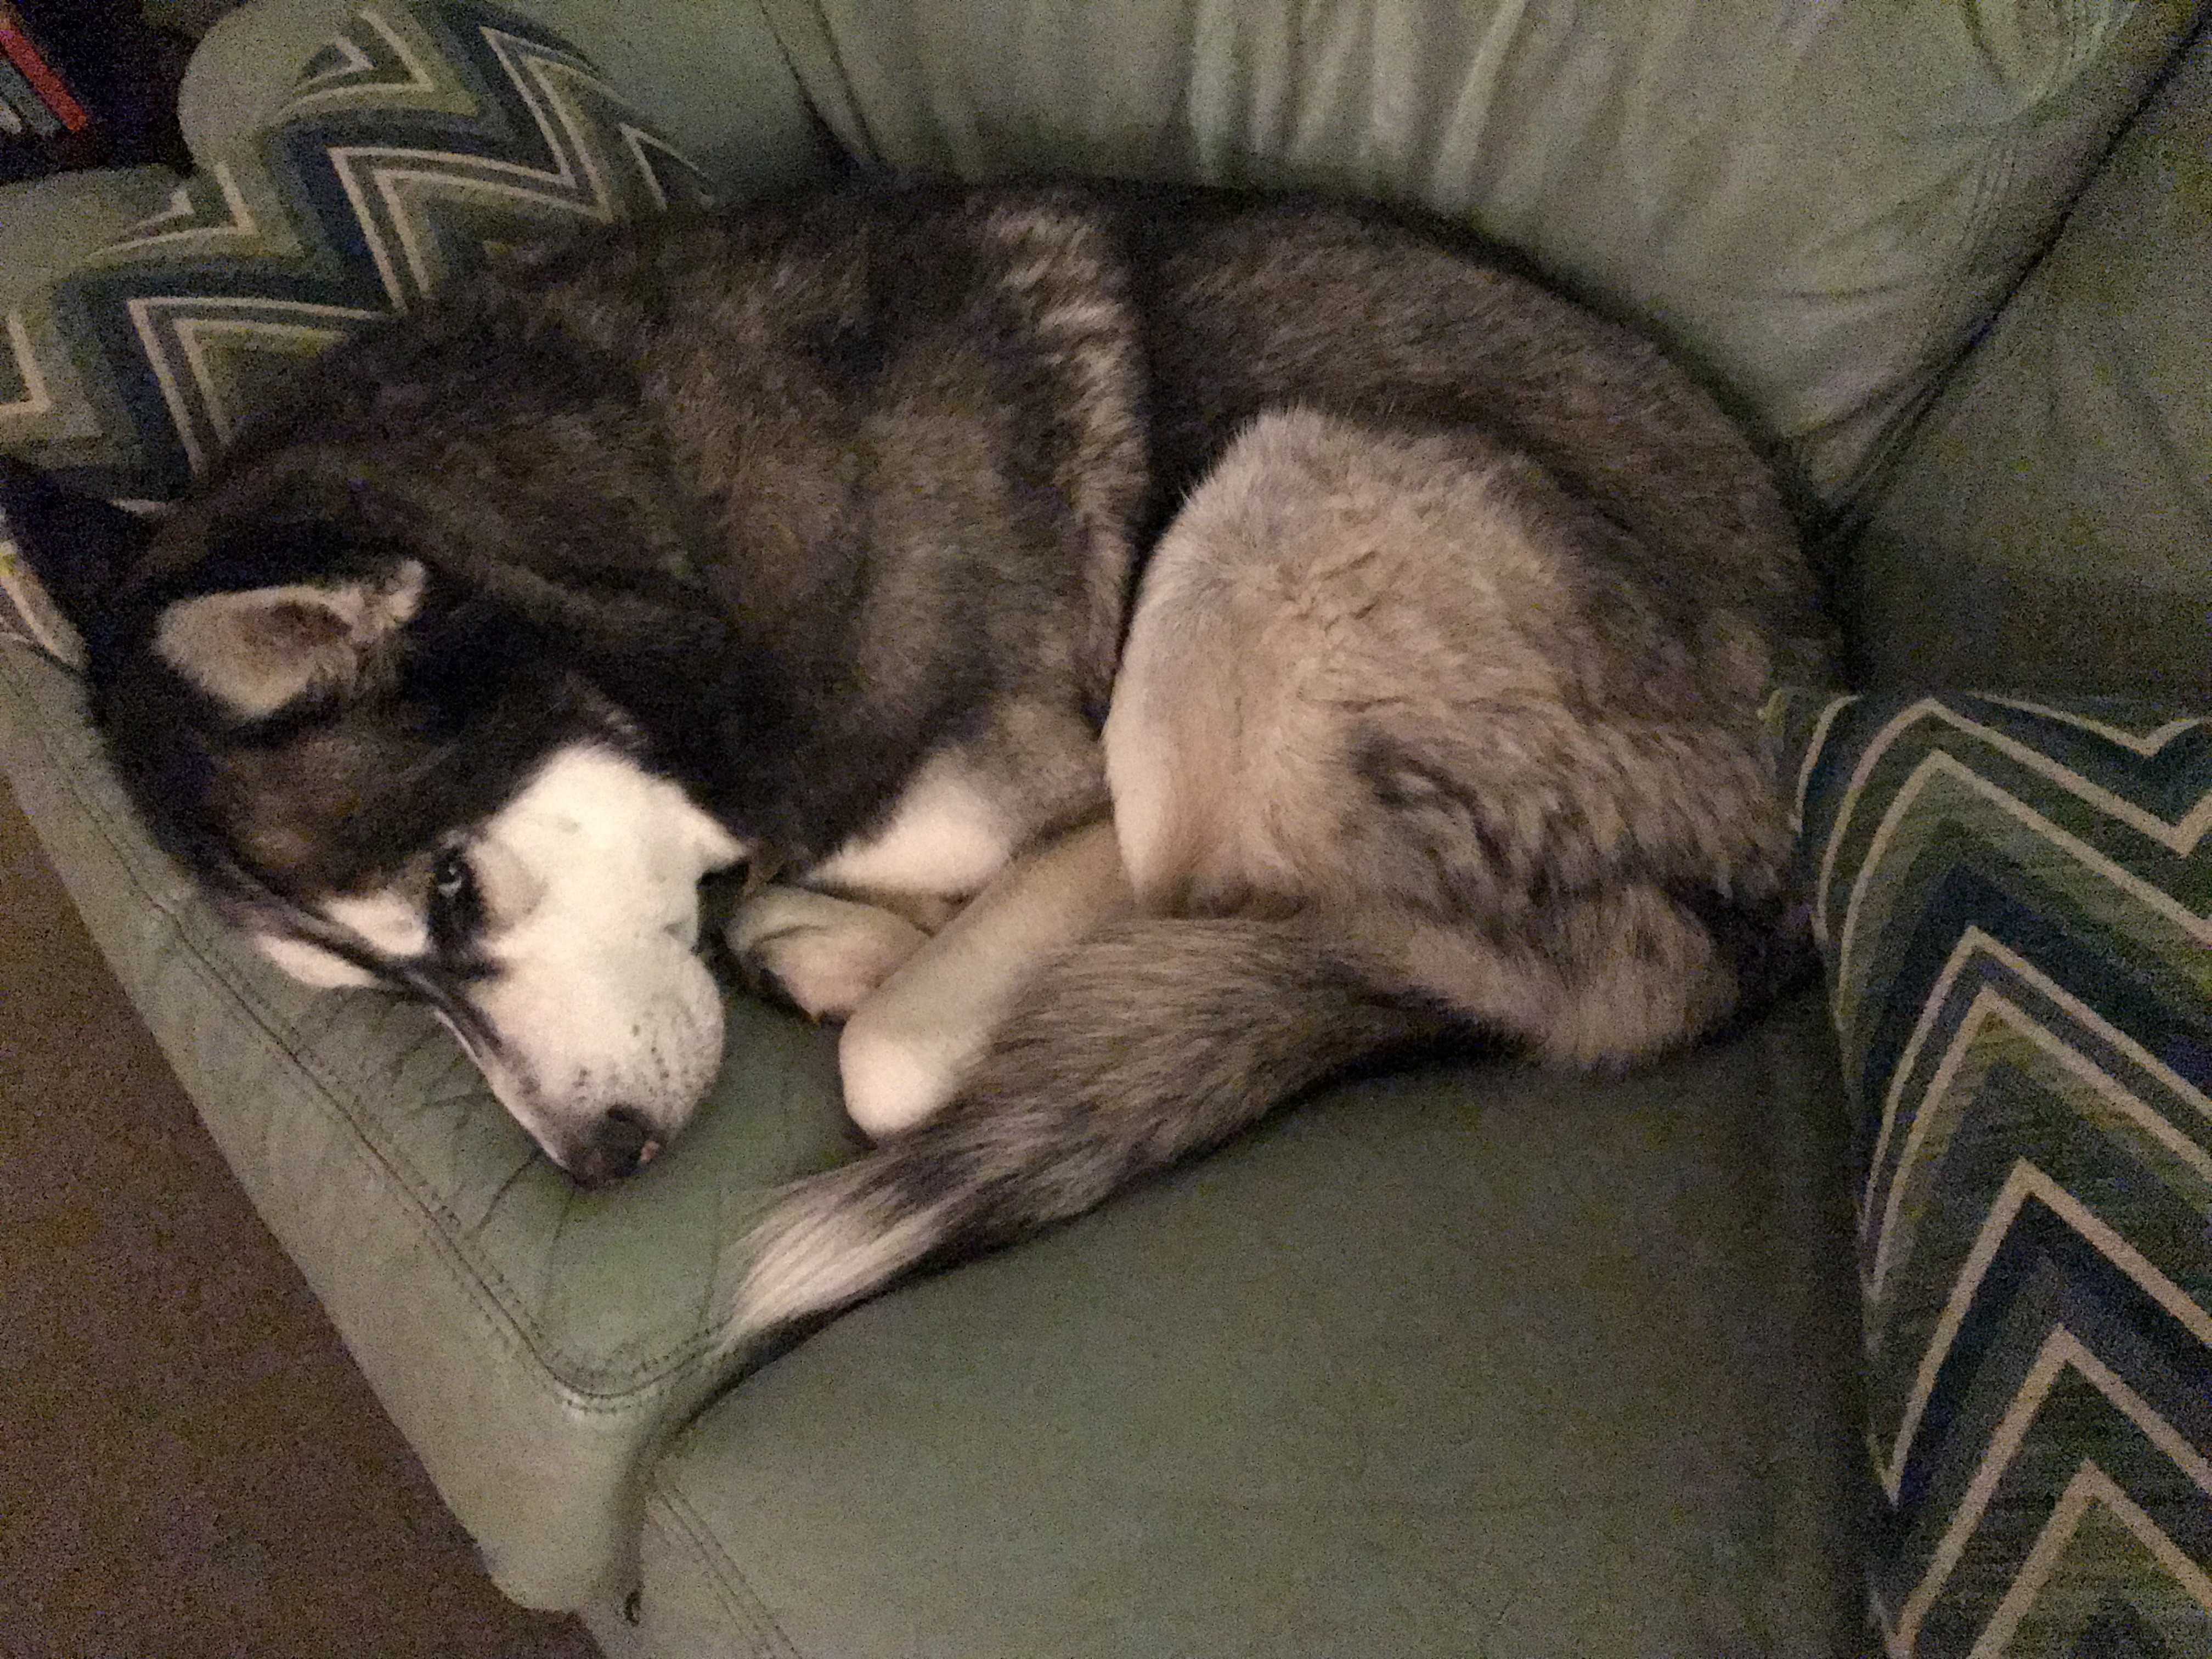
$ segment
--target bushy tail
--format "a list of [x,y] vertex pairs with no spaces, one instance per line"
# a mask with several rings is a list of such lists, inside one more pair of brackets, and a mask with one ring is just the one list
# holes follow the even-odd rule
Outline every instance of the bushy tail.
[[727,1335],[730,1341],[863,1298],[916,1267],[986,1250],[1089,1210],[1134,1178],[1229,1137],[1302,1088],[1377,1049],[1434,1035],[1445,1023],[1438,1013],[1382,994],[1360,968],[1294,922],[1239,920],[1128,921],[1110,925],[1048,966],[1028,988],[953,1105],[858,1161],[794,1186],[760,1224]]

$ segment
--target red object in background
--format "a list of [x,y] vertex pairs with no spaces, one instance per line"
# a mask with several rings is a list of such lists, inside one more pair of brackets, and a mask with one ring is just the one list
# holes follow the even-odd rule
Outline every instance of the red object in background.
[[55,74],[23,32],[20,19],[11,8],[0,3],[0,48],[57,118],[70,131],[81,131],[89,125],[90,116]]
[[89,167],[156,164],[186,172],[191,164],[176,120],[176,93],[192,47],[189,38],[147,21],[139,0],[0,0],[0,76],[5,99],[24,121],[0,125],[0,184]]

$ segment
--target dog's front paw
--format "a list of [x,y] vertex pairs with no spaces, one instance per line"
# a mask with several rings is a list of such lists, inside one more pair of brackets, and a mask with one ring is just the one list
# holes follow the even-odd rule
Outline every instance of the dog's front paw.
[[926,940],[927,936],[915,925],[884,909],[795,887],[769,885],[740,904],[726,931],[726,938],[747,981],[757,992],[781,997],[816,1020],[844,1018]]

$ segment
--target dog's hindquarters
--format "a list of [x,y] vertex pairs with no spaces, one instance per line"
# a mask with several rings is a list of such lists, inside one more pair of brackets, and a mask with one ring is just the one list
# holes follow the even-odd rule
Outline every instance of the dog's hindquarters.
[[1434,1006],[1559,1064],[1609,1066],[1644,1059],[1718,1024],[1738,994],[1733,953],[1707,919],[1770,898],[1784,841],[1769,771],[1750,716],[1767,668],[1765,641],[1750,619],[1716,611],[1686,640],[1636,588],[1633,561],[1613,556],[1619,530],[1583,512],[1522,459],[1466,434],[1385,433],[1307,411],[1266,416],[1237,441],[1169,532],[1147,575],[1106,741],[1125,858],[1138,893],[1155,911],[1297,915],[1376,974],[1376,988]]
[[1231,1135],[1296,1091],[1380,1048],[1462,1027],[1506,1038],[1555,1063],[1609,1067],[1659,1053],[1719,1024],[1740,994],[1735,954],[1706,918],[1772,896],[1783,846],[1780,813],[1748,714],[1767,665],[1757,628],[1719,612],[1687,640],[1640,606],[1632,580],[1607,562],[1608,526],[1577,518],[1524,463],[1460,434],[1387,434],[1304,411],[1267,416],[1232,446],[1164,536],[1145,580],[1105,738],[1124,863],[1146,919],[1110,924],[1040,969],[949,1109],[863,1160],[806,1184],[769,1217],[740,1304],[740,1329],[759,1328],[855,1300],[915,1266],[995,1246],[1091,1207],[1128,1181]]

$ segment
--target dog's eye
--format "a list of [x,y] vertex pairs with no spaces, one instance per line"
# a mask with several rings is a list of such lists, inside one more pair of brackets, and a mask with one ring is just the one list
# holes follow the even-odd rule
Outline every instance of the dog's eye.
[[473,882],[473,876],[465,854],[457,849],[449,851],[441,857],[433,868],[432,876],[434,890],[439,899],[450,902],[465,892]]
[[474,872],[464,850],[452,848],[441,855],[432,867],[428,919],[434,942],[448,947],[473,933],[481,920],[481,902]]

